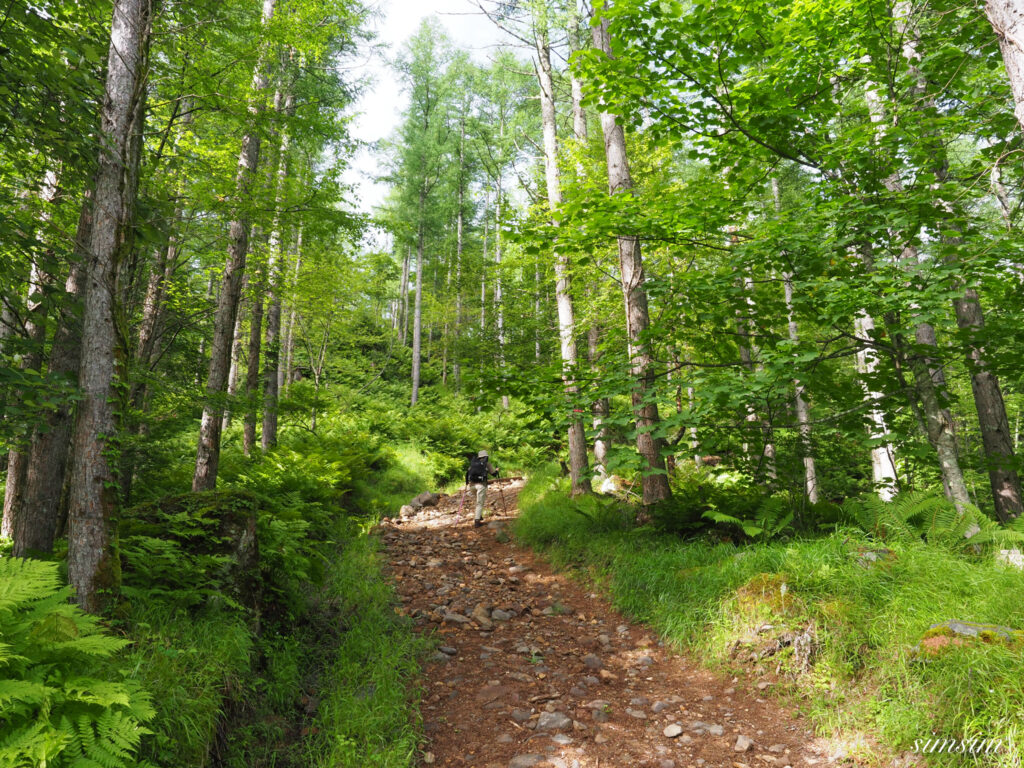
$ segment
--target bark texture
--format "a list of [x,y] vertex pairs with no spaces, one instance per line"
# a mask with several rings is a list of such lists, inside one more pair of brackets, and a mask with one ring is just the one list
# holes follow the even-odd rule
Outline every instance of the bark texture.
[[1018,0],[987,0],[985,4],[985,12],[998,38],[1003,60],[1011,87],[1015,104],[1015,114],[1022,127],[1024,127],[1024,8]]
[[[671,496],[662,450],[662,441],[652,434],[660,422],[657,405],[652,392],[655,379],[654,363],[646,339],[649,323],[648,303],[640,242],[636,237],[625,235],[618,237],[619,260],[624,299],[631,372],[636,381],[632,394],[632,402],[637,431],[637,448],[645,463],[642,485],[642,500],[645,505],[654,504]],[[600,117],[603,130],[610,194],[630,194],[633,187],[626,151],[624,131],[613,114],[603,112]],[[601,18],[592,31],[594,46],[610,58],[611,50],[607,21]]]
[[[588,463],[587,448],[582,409],[576,409],[575,405],[580,391],[573,374],[578,362],[575,314],[571,293],[571,270],[568,253],[558,249],[556,242],[554,255],[555,287],[562,368],[562,379],[568,401],[573,410],[569,418],[568,441],[571,495],[580,495],[591,491]],[[548,31],[545,23],[535,19],[535,47],[537,55],[536,75],[539,82],[547,195],[550,212],[555,216],[562,203],[562,196],[558,165],[558,147],[556,127],[556,113]]]
[[113,544],[117,492],[110,453],[116,426],[112,403],[115,368],[114,284],[117,268],[116,257],[132,201],[125,200],[126,187],[133,175],[130,135],[138,99],[143,98],[145,74],[143,64],[149,39],[152,9],[149,0],[115,0],[104,99],[101,114],[102,149],[100,153],[93,202],[93,218],[88,256],[79,381],[81,396],[75,433],[69,510],[68,575],[80,607],[91,613],[102,609],[104,592],[119,587],[119,568]]
[[[216,486],[227,379],[230,369],[231,351],[242,280],[248,251],[250,226],[247,203],[260,155],[260,138],[254,126],[249,128],[243,138],[236,176],[235,202],[238,207],[229,227],[228,254],[222,277],[215,316],[211,355],[206,386],[206,397],[200,426],[195,469],[192,486],[193,491],[213,490]],[[253,81],[253,101],[249,110],[257,117],[264,109],[264,92],[268,85],[263,56],[256,65]],[[262,20],[264,27],[274,15],[275,0],[262,0]]]

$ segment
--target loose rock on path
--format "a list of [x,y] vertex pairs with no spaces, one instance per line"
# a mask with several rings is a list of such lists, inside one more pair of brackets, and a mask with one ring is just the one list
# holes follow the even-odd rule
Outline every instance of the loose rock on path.
[[648,766],[659,768],[799,768],[831,764],[824,747],[794,713],[763,697],[753,681],[747,686],[716,676],[660,646],[648,628],[627,621],[602,599],[511,542],[508,529],[522,481],[502,481],[506,511],[496,485],[488,493],[489,518],[485,527],[473,528],[471,506],[457,517],[458,497],[442,497],[437,508],[426,508],[404,519],[383,522],[382,534],[404,613],[412,617],[422,632],[436,632],[441,644],[426,669],[421,709],[428,743],[424,750],[424,764],[489,768]]

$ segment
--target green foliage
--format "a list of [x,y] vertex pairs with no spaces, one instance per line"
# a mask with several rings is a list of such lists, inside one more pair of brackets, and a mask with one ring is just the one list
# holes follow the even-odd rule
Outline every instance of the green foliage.
[[105,635],[97,620],[69,604],[70,588],[61,587],[56,563],[0,557],[0,764],[7,766],[89,766],[111,768],[134,765],[141,738],[149,732],[143,725],[155,716],[150,697],[124,667],[114,664],[129,641]]

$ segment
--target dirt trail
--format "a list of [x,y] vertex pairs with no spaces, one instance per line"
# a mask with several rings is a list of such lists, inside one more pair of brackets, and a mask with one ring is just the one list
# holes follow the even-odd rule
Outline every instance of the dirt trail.
[[660,768],[758,768],[831,764],[824,750],[801,720],[775,702],[762,698],[771,683],[754,681],[743,684],[718,677],[660,646],[648,628],[627,621],[602,599],[509,541],[508,524],[514,513],[520,482],[503,482],[507,515],[496,485],[489,490],[487,525],[474,529],[469,498],[462,516],[457,518],[458,497],[449,497],[405,520],[385,522],[382,533],[404,612],[413,617],[423,632],[439,632],[440,648],[427,668],[422,710],[428,741],[424,762],[444,766],[478,766],[482,768],[653,766]]

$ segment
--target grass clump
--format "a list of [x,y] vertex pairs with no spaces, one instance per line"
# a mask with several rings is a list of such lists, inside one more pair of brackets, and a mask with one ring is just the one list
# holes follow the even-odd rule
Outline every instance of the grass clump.
[[745,676],[777,675],[796,693],[820,730],[829,733],[869,731],[894,750],[912,750],[916,740],[936,737],[1001,739],[1007,747],[981,757],[945,754],[931,758],[946,765],[957,763],[1006,767],[1019,765],[1018,745],[1024,742],[1024,651],[1014,643],[968,642],[936,657],[919,653],[919,642],[933,624],[952,619],[1024,629],[1023,573],[965,552],[916,541],[879,541],[859,531],[847,529],[817,537],[739,545],[706,538],[688,540],[651,529],[608,526],[608,518],[589,514],[607,503],[597,500],[572,501],[548,473],[542,473],[525,487],[515,534],[525,543],[548,552],[555,561],[594,568],[620,610],[652,625],[671,643]]

